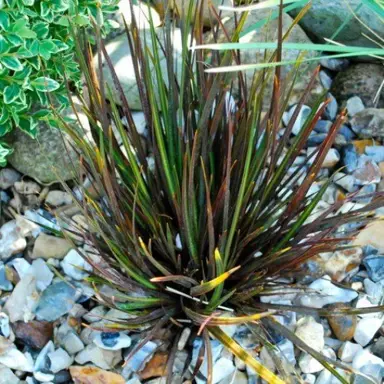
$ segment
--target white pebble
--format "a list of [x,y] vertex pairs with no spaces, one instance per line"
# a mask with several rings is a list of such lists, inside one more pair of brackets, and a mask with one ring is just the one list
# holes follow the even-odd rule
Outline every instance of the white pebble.
[[357,324],[354,336],[355,341],[359,343],[363,347],[367,345],[373,338],[377,332],[380,328],[384,320],[377,318],[363,318]]

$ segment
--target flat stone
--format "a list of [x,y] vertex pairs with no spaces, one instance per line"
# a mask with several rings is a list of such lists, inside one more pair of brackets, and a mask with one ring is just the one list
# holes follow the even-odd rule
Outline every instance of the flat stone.
[[66,239],[53,236],[41,233],[37,238],[34,245],[32,254],[31,256],[33,259],[42,258],[46,260],[51,258],[58,259],[63,259],[73,247],[72,243]]
[[358,233],[354,241],[353,240],[353,245],[364,246],[369,245],[376,248],[379,252],[384,254],[384,235],[383,237],[384,229],[384,221],[377,220],[369,224],[363,229]]
[[4,307],[5,310],[9,315],[11,322],[13,323],[20,320],[27,321],[33,320],[34,316],[34,311],[38,303],[39,295],[36,289],[36,278],[32,274],[28,274],[17,284],[11,295],[8,299]]
[[73,366],[69,369],[73,380],[75,384],[125,384],[126,382],[124,378],[119,374],[100,369],[96,367],[90,366]]
[[352,290],[347,289],[338,287],[332,283],[329,276],[324,276],[320,279],[318,279],[311,283],[308,287],[316,292],[314,295],[306,294],[300,297],[300,301],[301,305],[317,308],[321,308],[328,304],[331,304],[339,302],[348,303],[355,299],[358,295],[358,293]]
[[380,169],[375,161],[365,155],[361,155],[358,160],[357,169],[353,173],[354,178],[355,176],[356,184],[361,185],[365,185],[373,183],[379,183],[381,179],[381,174]]
[[53,327],[52,323],[44,321],[31,321],[26,323],[21,321],[19,321],[13,324],[13,328],[16,338],[22,341],[26,345],[32,348],[37,349],[41,349],[52,339],[53,335]]
[[110,351],[104,350],[98,347],[94,344],[88,344],[85,349],[80,352],[76,355],[75,360],[78,364],[84,364],[90,362],[100,368],[105,369],[110,369],[117,365],[122,359],[121,350],[117,351]]
[[69,312],[75,303],[79,296],[79,293],[71,286],[64,282],[60,282],[50,286],[45,290],[41,296],[36,309],[36,316],[38,320],[53,321],[58,319]]

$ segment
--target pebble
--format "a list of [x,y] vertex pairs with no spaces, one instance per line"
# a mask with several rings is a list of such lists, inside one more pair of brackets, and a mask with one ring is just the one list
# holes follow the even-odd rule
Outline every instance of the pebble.
[[332,58],[328,59],[321,59],[320,62],[321,66],[322,66],[330,70],[337,72],[344,70],[349,66],[349,62],[348,59],[342,58]]
[[316,322],[314,318],[310,316],[305,316],[297,321],[297,327],[296,325],[295,335],[312,348],[317,351],[321,351],[324,347],[325,343],[324,338],[324,329],[321,323]]
[[[126,382],[124,378],[119,374],[103,370],[96,367],[90,366],[73,366],[69,368],[72,379],[77,383],[82,384],[125,384]],[[140,381],[136,383],[140,384]]]
[[360,97],[356,96],[352,96],[354,97],[349,98],[346,103],[346,107],[348,111],[348,115],[351,117],[364,110],[365,108],[363,102]]
[[356,189],[354,176],[345,174],[346,173],[340,172],[336,172],[333,179],[334,183],[340,186],[348,192],[354,192]]
[[366,292],[370,302],[374,304],[379,304],[383,297],[384,293],[384,280],[380,281],[376,283],[367,278],[365,279],[364,280],[364,286],[365,292]]
[[[321,371],[325,368],[324,367],[320,362],[310,355],[308,353],[302,352],[299,358],[298,364],[300,368],[303,373],[311,374],[316,373]],[[323,355],[333,360],[337,359],[336,358],[335,352],[330,348],[325,347],[322,351],[321,351]]]
[[11,335],[11,331],[9,323],[9,318],[6,314],[1,312],[0,315],[0,335],[6,338],[9,338]]
[[13,289],[13,285],[8,279],[6,274],[6,270],[3,262],[1,260],[0,263],[0,289],[4,291],[10,291]]
[[353,173],[354,178],[355,176],[356,184],[361,185],[365,185],[373,183],[379,183],[381,179],[381,174],[380,169],[376,162],[366,155],[363,155],[359,157],[357,165],[357,169]]
[[66,369],[70,367],[73,361],[73,360],[65,350],[61,348],[47,354],[50,362],[49,368],[50,366],[50,371],[54,373],[57,373],[62,370]]
[[316,376],[313,374],[305,374],[301,376],[303,383],[304,384],[314,384],[316,380]]
[[370,139],[374,137],[378,137],[382,138],[384,135],[383,125],[384,119],[384,109],[367,108],[362,111],[355,114],[353,118],[349,121],[354,132],[361,138],[366,138]]
[[383,237],[384,229],[384,221],[378,220],[369,224],[363,229],[359,232],[352,243],[353,245],[364,246],[371,246],[377,249],[379,253],[384,253],[384,235]]
[[[292,132],[295,136],[299,134],[309,115],[311,114],[312,110],[311,108],[305,105],[304,104],[301,108],[293,127]],[[288,112],[284,113],[283,118],[284,125],[287,126],[296,109],[296,105],[291,108]]]
[[321,70],[319,74],[319,78],[321,83],[325,89],[329,90],[331,88],[333,80],[331,76],[325,70]]
[[26,345],[32,348],[40,350],[52,339],[53,335],[53,324],[49,322],[41,321],[31,321],[27,322],[19,321],[13,324],[13,328],[16,338],[23,342]]
[[17,349],[14,345],[12,345],[0,354],[0,364],[1,364],[11,369],[16,370],[23,372],[33,372],[33,361],[31,356],[27,353],[24,354]]
[[97,334],[93,341],[97,346],[105,350],[110,350],[112,351],[119,350],[130,347],[131,343],[131,338],[127,335],[121,332],[101,332]]
[[300,301],[301,305],[316,308],[321,308],[328,304],[331,304],[339,302],[348,303],[355,299],[358,295],[358,293],[352,290],[347,289],[338,287],[332,283],[329,276],[326,275],[321,278],[316,280],[307,287],[318,292],[313,295],[308,293],[300,297]]
[[85,349],[81,351],[76,355],[75,360],[78,364],[84,365],[86,363],[90,362],[94,364],[98,367],[104,369],[110,369],[116,366],[122,359],[121,350],[117,351],[111,351],[105,350],[100,348],[94,344],[90,344],[85,347]]
[[185,327],[182,332],[182,333],[178,342],[178,350],[180,351],[184,349],[186,345],[191,334],[191,328]]
[[217,360],[214,364],[212,374],[212,384],[216,384],[228,377],[232,375],[235,371],[235,367],[232,360],[222,357]]
[[36,287],[36,278],[32,274],[28,274],[22,278],[16,286],[11,295],[8,299],[4,307],[5,310],[8,314],[12,323],[20,320],[27,321],[33,320],[34,316],[34,311],[38,303],[39,297]]
[[384,359],[384,338],[382,335],[371,347],[371,352],[382,359]]
[[380,145],[374,145],[370,146],[365,147],[365,151],[366,155],[377,163],[383,162],[384,160],[384,146]]
[[66,239],[53,236],[41,233],[36,239],[31,257],[32,259],[41,258],[46,260],[50,258],[59,259],[63,259],[73,247],[72,243]]
[[382,319],[370,317],[366,317],[361,319],[358,323],[355,332],[354,336],[354,340],[362,346],[366,346],[371,341],[382,325],[383,321]]
[[58,207],[64,205],[69,205],[73,202],[72,195],[68,192],[57,190],[52,190],[48,192],[48,193],[45,200],[46,204],[47,204],[54,207]]
[[[347,341],[352,339],[354,335],[357,323],[357,315],[350,315],[344,314],[342,315],[333,315],[328,316],[328,321],[333,331],[337,338],[341,341]],[[325,308],[330,309],[331,313],[333,309],[345,309],[352,308],[342,303],[337,303],[329,305]]]
[[128,371],[139,372],[145,364],[148,360],[149,361],[157,349],[158,347],[156,343],[151,341],[149,341],[128,361],[125,367]]
[[39,300],[38,305],[36,309],[36,316],[38,320],[53,321],[58,319],[69,312],[75,303],[79,296],[79,292],[68,284],[64,282],[60,282],[52,285],[47,288],[43,293]]
[[0,369],[0,384],[19,384],[20,382],[19,378],[14,374],[12,370],[7,367],[3,366],[1,366]]
[[14,187],[17,192],[23,195],[29,195],[38,194],[40,193],[42,188],[41,187],[38,183],[31,181],[17,181],[14,183]]
[[69,331],[63,338],[61,344],[64,348],[69,354],[73,355],[79,352],[85,348],[84,344],[80,338],[75,332],[71,331]]
[[144,380],[146,380],[150,378],[162,376],[166,376],[167,374],[167,369],[168,353],[164,352],[156,352],[152,357],[147,363],[144,368],[140,373],[140,378]]
[[365,258],[364,257],[363,263],[366,268],[368,272],[369,277],[373,282],[377,282],[384,279],[384,256],[382,255],[373,255]]
[[9,259],[11,256],[21,252],[26,248],[27,243],[25,237],[21,235],[19,228],[17,225],[16,220],[11,220],[4,224],[0,229],[0,259],[5,260]]
[[105,317],[107,310],[104,306],[100,305],[95,307],[85,315],[84,314],[83,319],[87,321],[89,323],[93,323],[99,321],[100,321],[101,318]]
[[44,291],[51,283],[53,279],[54,275],[43,259],[38,259],[33,261],[31,266],[28,270],[27,273],[31,273],[35,277],[37,290],[40,292]]
[[348,173],[352,173],[353,172],[357,169],[358,163],[358,154],[356,149],[354,145],[353,144],[349,144],[342,149],[342,161]]
[[65,274],[76,280],[82,280],[90,275],[87,273],[92,271],[92,267],[75,249],[70,250],[61,263],[61,266]]
[[350,363],[352,362],[354,358],[357,353],[363,350],[362,346],[359,344],[353,343],[349,341],[345,341],[347,342],[343,343],[338,352],[338,356],[343,362]]
[[16,171],[12,169],[8,168],[4,168],[0,170],[0,189],[5,190],[13,186],[17,182],[21,179],[21,175]]
[[329,168],[333,168],[340,160],[340,155],[336,148],[331,148],[325,157],[322,167]]
[[374,355],[367,350],[362,350],[357,353],[353,359],[352,363],[352,367],[358,370],[362,368],[367,365],[375,365],[377,364],[384,368],[384,361],[380,358]]
[[337,114],[338,108],[338,104],[335,97],[330,93],[328,93],[327,96],[328,100],[330,100],[330,101],[326,108],[324,113],[324,117],[328,120],[332,120],[331,121],[335,120]]

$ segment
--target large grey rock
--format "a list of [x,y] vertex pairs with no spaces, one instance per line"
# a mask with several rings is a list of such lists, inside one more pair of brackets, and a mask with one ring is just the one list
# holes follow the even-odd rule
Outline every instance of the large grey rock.
[[[242,43],[251,42],[251,43],[268,42],[273,42],[277,40],[278,34],[278,19],[272,20],[267,24],[256,30],[252,30],[255,24],[269,17],[272,11],[268,10],[258,10],[249,14],[243,29],[244,35],[238,40]],[[290,98],[289,105],[296,104],[299,100],[310,79],[317,64],[312,62],[311,64],[302,64],[297,80]],[[261,49],[248,49],[240,51],[241,64],[253,64],[265,62],[265,50]],[[295,25],[286,40],[287,43],[312,43],[300,26]],[[325,90],[318,79],[315,84],[306,103],[311,106]],[[227,17],[222,20],[227,33],[231,36],[236,28],[234,17]],[[298,57],[300,51],[294,50],[284,50],[282,57],[282,61],[295,61]],[[272,85],[266,89],[263,101],[264,106],[269,106],[272,93],[273,78],[268,82]],[[293,21],[289,15],[283,13],[283,33],[286,33]],[[248,91],[252,84],[254,74],[254,70],[248,70],[244,72],[247,82]],[[214,43],[215,39],[212,32],[207,32],[204,36],[204,43]],[[229,42],[221,28],[216,39],[218,43]],[[294,65],[286,65],[282,67],[282,75],[284,79],[292,69]],[[267,51],[267,57],[268,59],[274,51]]]
[[[19,129],[15,129],[10,138],[10,143],[14,151],[9,158],[10,164],[22,174],[33,178],[42,184],[48,185],[57,182],[73,179],[78,171],[78,157],[69,140],[68,136],[64,134],[62,130],[52,127],[45,123],[41,122],[37,128],[37,140],[33,139],[28,135]],[[74,101],[81,123],[85,130],[88,130],[89,124],[86,116],[81,111],[81,107],[79,102],[75,100]],[[75,119],[75,115],[71,109],[67,109],[62,114],[63,117]]]
[[[107,43],[106,50],[109,55],[126,97],[130,108],[134,110],[141,110],[142,107],[133,64],[132,56],[126,35],[121,35]],[[181,31],[176,28],[173,33],[172,40],[174,51],[174,58],[175,68],[179,68],[178,73],[180,74],[181,53],[182,49],[181,44]],[[120,98],[118,93],[113,85],[113,79],[107,64],[103,61],[103,74],[105,83],[112,88],[112,95],[115,102],[120,105]],[[154,45],[152,42],[151,35],[149,30],[142,30],[140,33],[143,40],[145,39],[147,47],[150,52],[154,52]],[[167,73],[167,63],[164,54],[159,47],[159,53],[162,71],[166,79]],[[150,63],[151,72],[155,91],[155,95],[159,95],[156,90],[157,86],[156,75],[152,63]],[[163,42],[163,29],[160,27],[157,31],[159,39]],[[99,69],[98,59],[98,55],[95,55],[94,60],[95,69]]]
[[340,105],[345,106],[347,102],[351,97],[356,96],[360,97],[365,107],[370,108],[384,108],[384,89],[382,89],[380,95],[376,99],[376,96],[381,86],[384,79],[384,66],[379,64],[359,63],[351,66],[344,71],[339,72],[332,83],[331,92],[337,100]]
[[[378,15],[367,6],[363,5],[357,13],[358,18],[363,22],[361,23],[352,16],[352,12],[363,2],[360,0],[331,0],[313,0],[311,7],[300,22],[301,26],[308,32],[320,39],[331,38],[337,29],[351,16],[351,19],[338,35],[335,40],[345,45],[361,46],[363,47],[376,45],[362,34],[365,34],[373,38],[377,41],[378,40],[362,23],[368,25],[370,29],[383,38],[384,38],[384,26]],[[298,8],[290,12],[292,16],[296,16],[302,9]]]

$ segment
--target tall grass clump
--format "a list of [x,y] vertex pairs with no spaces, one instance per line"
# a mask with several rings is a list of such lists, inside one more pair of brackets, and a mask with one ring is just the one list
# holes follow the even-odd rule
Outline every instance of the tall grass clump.
[[[347,242],[355,233],[346,229],[349,222],[359,222],[363,227],[376,208],[382,205],[383,197],[379,194],[362,209],[336,215],[346,199],[319,213],[317,206],[330,182],[324,179],[318,192],[310,188],[318,180],[324,159],[345,119],[345,112],[340,114],[330,130],[327,139],[302,163],[294,162],[302,153],[311,132],[327,106],[327,100],[320,98],[297,136],[291,134],[300,108],[306,101],[316,76],[315,72],[284,132],[279,134],[282,119],[295,80],[300,74],[300,60],[283,82],[279,65],[284,37],[282,31],[282,5],[279,14],[280,26],[277,47],[272,54],[266,54],[262,69],[256,72],[251,86],[247,86],[241,73],[207,73],[207,67],[223,67],[241,64],[237,50],[213,51],[208,58],[204,51],[190,48],[202,43],[203,26],[200,22],[202,11],[193,14],[192,4],[181,19],[182,51],[175,57],[171,36],[175,27],[168,13],[160,32],[152,27],[145,32],[139,31],[135,19],[126,31],[149,135],[145,146],[139,135],[128,103],[102,41],[98,42],[99,67],[94,69],[84,34],[74,36],[79,63],[90,95],[84,102],[84,110],[90,120],[91,132],[86,135],[62,121],[63,127],[70,135],[82,158],[78,183],[86,176],[92,183],[92,193],[83,188],[83,198],[77,202],[87,218],[89,229],[83,234],[90,250],[86,257],[95,269],[89,280],[94,284],[98,299],[105,305],[131,314],[132,318],[115,323],[111,329],[141,332],[142,338],[129,354],[128,360],[163,328],[171,328],[174,339],[167,366],[172,367],[181,333],[186,326],[193,328],[193,335],[202,337],[203,342],[193,374],[197,374],[206,353],[208,369],[207,383],[212,383],[211,337],[215,338],[269,383],[287,383],[295,381],[295,373],[277,359],[278,374],[271,372],[225,333],[225,325],[245,324],[263,345],[274,351],[271,333],[280,334],[316,358],[342,382],[346,382],[335,368],[339,367],[352,373],[352,368],[331,360],[310,348],[273,316],[286,310],[327,315],[327,310],[295,306],[287,308],[281,305],[262,302],[260,296],[302,291],[300,280],[305,262],[321,252],[331,252],[348,247]],[[236,42],[247,16],[244,12],[237,20],[237,30],[228,36],[228,42]],[[104,84],[102,61],[112,74],[115,84]],[[266,110],[262,108],[266,87],[273,87],[273,95]],[[113,297],[102,292],[103,284],[115,289]],[[111,101],[113,91],[119,94],[119,106]],[[231,95],[235,88],[240,97],[235,101]],[[172,383],[172,369],[168,368],[168,383]],[[153,49],[146,49],[150,37]],[[334,314],[343,314],[345,310],[334,310]],[[295,164],[295,172],[287,172]],[[212,8],[212,16],[219,17]],[[215,28],[224,28],[218,23]]]

